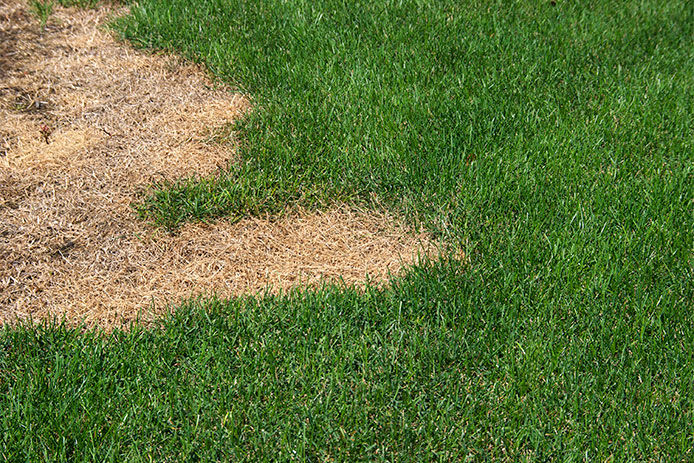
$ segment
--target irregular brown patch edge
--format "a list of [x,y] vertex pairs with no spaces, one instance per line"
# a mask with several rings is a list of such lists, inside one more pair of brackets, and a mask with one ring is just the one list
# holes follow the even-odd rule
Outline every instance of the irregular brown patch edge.
[[[344,206],[338,206],[327,211],[310,213],[304,210],[291,211],[278,218],[247,218],[230,226],[223,220],[212,225],[188,224],[176,237],[169,237],[124,213],[133,197],[133,189],[147,180],[146,175],[136,169],[119,173],[128,177],[134,177],[133,188],[114,188],[116,194],[109,198],[108,214],[99,216],[87,206],[96,197],[104,196],[109,190],[103,190],[104,184],[98,185],[84,183],[85,178],[98,172],[94,168],[96,159],[102,161],[103,151],[90,148],[89,142],[77,152],[85,157],[80,164],[75,162],[76,153],[60,156],[42,151],[44,139],[29,139],[19,144],[25,155],[34,157],[32,162],[20,157],[14,159],[18,165],[5,164],[5,177],[0,169],[0,179],[19,175],[26,178],[18,190],[27,191],[18,209],[26,214],[24,218],[41,218],[36,209],[44,212],[44,223],[60,222],[60,217],[56,217],[45,204],[36,204],[31,202],[32,197],[40,203],[45,203],[46,198],[31,192],[37,189],[31,182],[52,185],[53,191],[50,197],[60,199],[53,204],[63,206],[79,219],[56,224],[56,229],[61,234],[56,240],[43,230],[24,226],[24,236],[31,244],[28,255],[35,258],[36,262],[19,262],[29,268],[27,275],[37,278],[37,285],[32,289],[39,292],[23,296],[29,301],[21,299],[21,294],[14,298],[15,309],[11,315],[21,318],[32,316],[42,319],[59,314],[67,315],[71,321],[81,320],[108,328],[132,319],[144,307],[151,307],[144,319],[150,319],[162,311],[162,304],[152,307],[141,303],[132,305],[132,299],[117,303],[108,310],[94,310],[99,304],[89,298],[75,300],[76,293],[73,285],[81,280],[87,286],[86,295],[94,295],[95,282],[102,274],[88,272],[98,265],[108,267],[109,262],[87,254],[127,249],[126,255],[116,254],[125,264],[117,268],[118,272],[107,273],[109,279],[137,280],[137,264],[133,273],[129,268],[131,255],[153,255],[153,260],[139,262],[140,268],[149,269],[154,266],[175,262],[173,266],[158,274],[146,273],[140,276],[151,282],[153,278],[165,276],[179,286],[179,291],[171,290],[168,298],[163,299],[165,305],[190,296],[217,293],[219,288],[212,285],[212,291],[203,291],[194,282],[209,281],[212,264],[225,264],[219,257],[220,253],[214,254],[214,246],[187,246],[192,236],[200,236],[201,231],[207,227],[207,238],[211,236],[211,230],[225,236],[226,241],[221,241],[228,253],[232,249],[238,256],[238,239],[235,243],[231,232],[253,237],[258,241],[256,250],[241,256],[241,262],[253,263],[263,259],[276,263],[278,267],[252,267],[257,272],[265,272],[265,277],[257,279],[263,283],[240,291],[228,287],[230,280],[225,279],[229,292],[221,295],[256,294],[266,291],[273,280],[268,278],[270,274],[281,277],[279,284],[271,286],[277,290],[289,290],[298,284],[302,287],[314,287],[318,283],[329,281],[336,282],[340,281],[352,286],[359,285],[363,280],[363,273],[375,275],[374,283],[384,283],[387,272],[383,271],[391,266],[395,275],[404,266],[411,264],[418,253],[428,256],[440,251],[440,244],[433,241],[429,235],[422,233],[415,235],[396,219],[384,212],[358,210]],[[179,99],[179,105],[175,108],[165,108],[157,115],[145,106],[134,108],[133,114],[147,116],[145,122],[137,127],[145,133],[161,135],[162,127],[167,127],[171,135],[159,161],[164,171],[171,166],[164,161],[174,158],[181,160],[181,152],[175,150],[186,143],[200,143],[189,132],[196,133],[195,120],[175,118],[196,107],[200,109],[199,101],[187,99],[191,92],[199,91],[201,81],[210,87],[215,87],[199,67],[183,63],[174,56],[150,55],[133,50],[125,45],[115,43],[110,35],[96,28],[111,11],[89,12],[58,8],[56,12],[56,20],[65,24],[64,28],[57,27],[49,28],[47,33],[38,37],[32,45],[46,56],[46,60],[53,68],[45,67],[44,74],[39,76],[35,93],[40,94],[42,89],[50,88],[54,97],[50,105],[50,114],[17,114],[15,123],[27,125],[34,134],[52,121],[54,126],[48,128],[51,132],[49,141],[55,143],[71,131],[92,130],[96,132],[94,144],[102,147],[105,138],[107,148],[112,150],[113,146],[107,144],[115,135],[129,130],[118,130],[118,121],[129,120],[121,114],[128,111],[122,109],[115,121],[113,117],[109,118],[109,108],[113,113],[115,104],[112,100],[94,101],[100,97],[98,92],[87,95],[82,92],[72,93],[64,87],[60,89],[60,83],[69,80],[79,88],[84,75],[69,67],[70,58],[78,62],[80,71],[92,69],[81,58],[89,62],[98,61],[102,64],[114,55],[126,61],[122,68],[136,67],[141,72],[149,71],[157,83],[171,79],[171,72],[176,71],[176,75],[184,74],[190,80],[179,83],[184,87]],[[213,91],[212,95],[195,94],[204,100],[209,97],[210,105],[207,114],[204,109],[198,115],[198,121],[203,120],[207,129],[211,120],[224,119],[225,106],[218,104],[221,98],[228,98],[230,94],[227,88]],[[49,297],[44,310],[30,309],[22,311],[23,301],[30,305],[41,297],[41,292],[61,296],[70,303],[68,307],[55,306]],[[51,48],[51,40],[59,42],[71,33],[71,54],[58,62],[51,61],[51,53],[60,53],[59,47]],[[141,161],[142,148],[152,152],[158,142],[156,136],[139,140],[141,150],[128,151],[132,162]],[[89,194],[77,198],[69,196],[70,189],[59,190],[61,182],[83,182],[79,186],[84,187]],[[362,266],[367,260],[363,250],[375,248],[387,251],[374,258],[376,264],[366,269]],[[87,220],[79,214],[86,215],[93,223],[93,229],[102,226],[102,230],[85,235],[83,230],[74,225],[81,220]],[[127,86],[134,86],[126,74],[122,79],[113,70],[108,72],[108,81]],[[236,118],[248,109],[247,100],[237,100],[238,96],[233,96],[231,101],[240,102],[241,106],[231,112]],[[47,171],[47,165],[53,169],[77,169],[72,175],[62,176]],[[103,234],[103,228],[123,230],[123,236],[131,232],[130,240],[112,233]],[[75,111],[74,107],[66,107],[65,102],[70,100],[70,95],[75,96],[81,111]],[[208,161],[209,145],[199,151],[201,158],[196,160],[198,163]],[[0,267],[0,285],[13,275],[6,275],[8,269]],[[291,254],[292,262],[288,264],[282,253],[271,252],[273,247]],[[322,231],[339,229],[341,235],[321,236]],[[135,285],[136,289],[129,292],[146,293],[138,299],[146,298],[150,293]],[[313,248],[302,241],[314,234]],[[200,174],[198,169],[184,169],[183,174]],[[313,259],[311,266],[302,260],[307,253]],[[113,165],[110,169],[103,169],[101,173],[107,176],[113,174]],[[193,254],[190,265],[185,263],[186,252]],[[223,272],[225,265],[211,272],[213,276]],[[315,262],[315,255],[323,253],[324,261]],[[353,248],[358,250],[352,254],[351,261],[344,258]],[[13,224],[15,233],[22,228],[22,222]],[[116,242],[115,248],[102,245],[109,241]],[[15,254],[27,256],[26,250],[15,250]],[[95,285],[106,293],[107,284]],[[185,272],[191,279],[176,277]],[[174,169],[173,178],[181,174],[180,170]],[[347,221],[362,226],[344,226]],[[65,79],[65,72],[72,74],[73,79]],[[45,272],[31,273],[37,268],[43,268]],[[240,247],[249,250],[248,240]],[[194,291],[180,291],[193,285]],[[36,75],[36,69],[32,70],[30,65],[23,65],[27,68]],[[31,82],[16,76],[12,76],[22,82]],[[9,214],[17,220],[20,213]],[[258,249],[266,249],[266,255],[259,253]],[[315,243],[322,240],[322,247],[316,247]],[[106,93],[115,93],[111,85]],[[152,244],[150,248],[143,247],[145,242]],[[166,93],[178,95],[167,88]],[[144,165],[149,168],[152,164],[151,160]],[[235,273],[243,273],[242,269],[235,269]],[[0,320],[10,318],[0,314]],[[14,230],[10,227],[6,231],[11,234]],[[79,56],[80,49],[87,56]],[[51,164],[44,155],[50,155]],[[210,253],[217,257],[209,260]],[[281,236],[291,237],[282,241]],[[0,208],[0,218],[6,217],[2,213]],[[120,140],[133,141],[127,137]],[[112,186],[118,178],[114,176]],[[256,233],[248,235],[250,229]],[[130,95],[120,95],[125,99]],[[203,258],[207,252],[208,260]],[[122,286],[119,296],[124,292]],[[127,143],[131,148],[134,143]],[[52,69],[55,75],[49,74]],[[100,118],[99,114],[107,114]],[[306,274],[301,273],[308,268]],[[16,33],[21,36],[21,30]],[[65,243],[69,243],[68,250]],[[377,254],[368,254],[372,257]],[[168,114],[168,118],[162,116]]]

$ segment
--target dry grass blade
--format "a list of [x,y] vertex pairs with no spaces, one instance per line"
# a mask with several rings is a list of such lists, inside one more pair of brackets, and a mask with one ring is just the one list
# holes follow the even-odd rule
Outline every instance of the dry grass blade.
[[214,225],[192,224],[173,237],[137,221],[129,206],[151,181],[198,174],[211,175],[232,160],[233,142],[219,143],[211,140],[250,108],[247,99],[210,80],[204,71],[173,56],[148,55],[117,42],[101,26],[113,10],[85,11],[57,8],[43,33],[23,3],[14,0],[0,5],[0,322],[20,318],[59,315],[108,327],[133,318],[145,307],[151,317],[168,302],[199,293],[215,293],[226,296],[263,290],[269,285],[276,289],[338,278],[354,284],[368,276],[381,281],[423,253],[434,253],[435,247],[425,235],[413,235],[388,214],[338,208],[324,213],[290,212],[277,219],[250,218],[233,224],[222,220]]

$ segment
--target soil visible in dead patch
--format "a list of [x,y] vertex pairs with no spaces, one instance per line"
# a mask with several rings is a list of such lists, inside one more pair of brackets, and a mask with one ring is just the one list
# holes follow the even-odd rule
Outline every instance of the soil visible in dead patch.
[[229,133],[230,124],[250,108],[247,99],[210,80],[203,70],[174,56],[146,54],[116,41],[102,26],[114,9],[84,10],[57,8],[43,33],[23,2],[0,0],[0,323],[19,318],[57,316],[108,327],[139,317],[149,318],[164,310],[166,304],[193,295],[214,293],[224,296],[261,291],[269,285],[275,290],[336,278],[352,285],[368,277],[379,282],[420,256],[437,251],[426,235],[409,233],[398,221],[384,213],[337,208],[322,213],[295,211],[274,219],[249,218],[234,224],[222,220],[213,225],[189,224],[173,237],[136,219],[130,206],[141,191],[154,181],[194,175],[212,175],[233,160],[234,133],[220,144],[217,133]]

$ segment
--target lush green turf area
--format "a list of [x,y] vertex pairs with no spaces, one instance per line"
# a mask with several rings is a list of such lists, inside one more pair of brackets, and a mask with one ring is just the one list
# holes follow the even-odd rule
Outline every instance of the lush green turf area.
[[279,210],[289,203],[319,206],[335,201],[370,202],[373,198],[464,248],[471,261],[463,267],[451,261],[415,269],[390,290],[357,292],[332,287],[286,296],[193,304],[182,308],[158,330],[140,330],[103,337],[58,327],[5,329],[0,336],[0,416],[4,457],[125,459],[268,458],[279,454],[281,459],[462,459],[467,456],[513,460],[694,459],[694,275],[692,257],[694,238],[694,9],[691,2],[647,0],[574,2],[340,1],[143,0],[117,27],[126,37],[145,47],[174,49],[207,64],[215,73],[251,94],[256,110],[239,125],[243,161],[222,178],[160,186],[141,204],[141,214],[171,228],[191,219]]

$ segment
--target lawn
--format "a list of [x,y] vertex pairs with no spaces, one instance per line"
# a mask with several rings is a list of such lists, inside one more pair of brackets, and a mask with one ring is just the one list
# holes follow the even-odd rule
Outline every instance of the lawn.
[[172,50],[200,63],[251,98],[254,110],[238,124],[241,161],[221,176],[158,185],[135,207],[143,218],[174,231],[185,222],[272,213],[288,207],[325,208],[337,203],[386,208],[443,239],[466,256],[417,265],[386,288],[347,289],[329,285],[319,289],[227,300],[194,300],[177,308],[154,327],[135,326],[108,334],[54,324],[4,327],[0,333],[0,457],[9,460],[192,460],[390,460],[613,461],[694,459],[694,186],[694,9],[688,0],[562,1],[430,1],[142,0],[113,25],[122,36],[143,48]]

